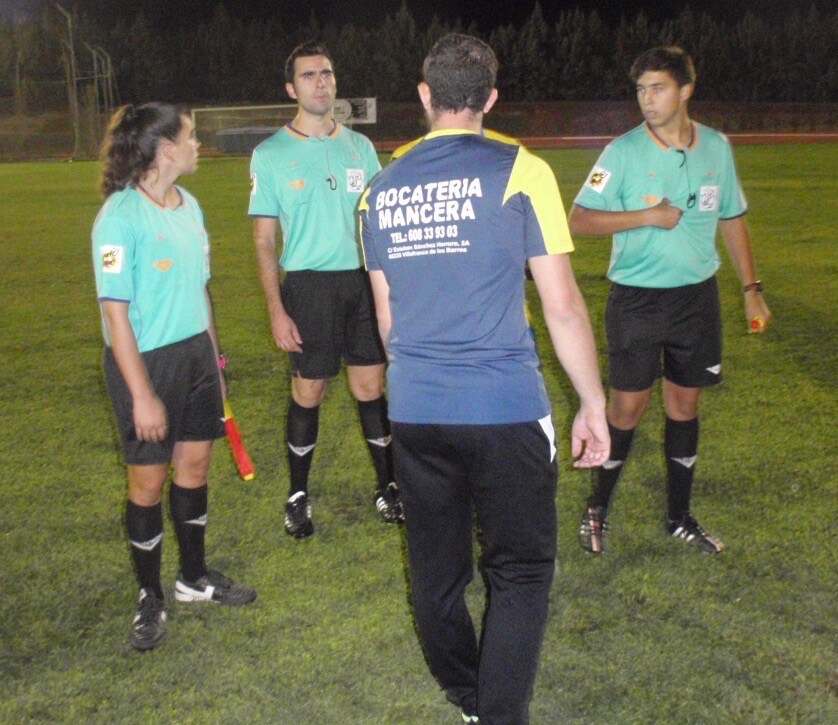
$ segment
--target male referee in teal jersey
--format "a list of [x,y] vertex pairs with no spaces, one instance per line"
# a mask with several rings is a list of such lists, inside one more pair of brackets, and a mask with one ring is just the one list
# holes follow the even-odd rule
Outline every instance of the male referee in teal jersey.
[[[295,118],[254,150],[251,165],[251,196],[248,214],[253,217],[258,266],[276,346],[290,354],[292,379],[287,418],[287,437],[290,484],[284,530],[296,539],[310,536],[314,531],[308,494],[308,477],[318,433],[319,407],[325,394],[328,379],[338,374],[342,360],[346,361],[350,390],[358,402],[361,423],[378,478],[374,502],[384,522],[398,523],[403,520],[398,490],[393,480],[386,398],[383,394],[384,353],[377,333],[368,277],[363,269],[355,228],[355,211],[360,194],[381,166],[369,139],[333,121],[332,111],[337,89],[330,53],[323,45],[309,42],[294,48],[285,65],[286,91],[299,104]],[[283,252],[277,265],[277,227],[282,230]],[[280,289],[279,265],[286,273]]]
[[[423,649],[431,671],[468,723],[526,723],[546,621],[556,553],[556,448],[549,402],[525,315],[524,268],[528,260],[555,349],[582,401],[572,425],[572,451],[578,467],[600,465],[609,451],[605,407],[590,321],[568,259],[572,247],[557,183],[548,165],[522,148],[481,136],[482,117],[494,105],[497,62],[491,49],[475,37],[453,33],[440,39],[425,60],[419,94],[433,130],[419,144],[386,167],[372,182],[360,205],[361,230],[381,334],[389,353],[388,383],[396,475],[403,498],[413,608]],[[463,594],[473,575],[472,528],[473,511],[486,543],[483,570],[489,591],[479,645]]]
[[715,273],[720,264],[714,240],[718,225],[743,287],[746,319],[761,332],[772,319],[756,277],[749,231],[744,216],[748,208],[737,178],[731,147],[724,135],[690,120],[686,107],[694,89],[695,73],[691,58],[678,47],[658,47],[642,53],[630,70],[645,123],[607,145],[576,198],[568,220],[573,234],[614,235],[608,278],[612,281],[605,317],[609,353],[610,387],[608,418],[612,444],[610,459],[593,475],[593,490],[580,526],[581,544],[592,554],[605,551],[609,503],[640,420],[649,403],[653,383],[662,370],[665,413],[664,449],[668,474],[668,508],[665,531],[707,553],[720,553],[724,547],[720,541],[703,530],[689,509],[699,436],[698,399],[702,388],[721,382],[721,314]]

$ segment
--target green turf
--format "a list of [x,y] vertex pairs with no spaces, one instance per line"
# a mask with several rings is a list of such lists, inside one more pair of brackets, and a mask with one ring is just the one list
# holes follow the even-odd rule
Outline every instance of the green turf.
[[[240,483],[223,444],[213,460],[208,548],[212,564],[259,588],[258,602],[243,610],[171,604],[169,641],[155,653],[137,654],[126,643],[136,593],[121,525],[124,484],[101,374],[98,318],[89,257],[89,227],[98,208],[94,163],[0,165],[0,271],[2,275],[0,476],[0,722],[101,722],[454,723],[458,717],[426,672],[409,613],[401,532],[377,522],[370,499],[373,476],[343,377],[332,383],[321,417],[322,431],[311,477],[318,534],[310,541],[294,542],[282,533],[281,507],[287,485],[281,434],[287,390],[287,361],[272,346],[256,272],[247,205],[247,160],[207,160],[186,184],[201,199],[213,243],[214,295],[222,344],[230,358],[230,396],[258,469],[255,481]],[[836,722],[836,450],[834,433],[836,373],[836,145],[740,147],[736,156],[749,198],[759,266],[776,324],[764,338],[746,335],[738,284],[726,260],[720,273],[725,325],[725,383],[705,395],[695,511],[729,546],[720,557],[703,556],[662,535],[663,487],[658,400],[639,430],[634,454],[614,503],[612,554],[593,560],[575,544],[575,525],[587,488],[587,476],[570,469],[565,444],[558,501],[560,561],[532,713],[534,723],[573,722]],[[573,261],[600,339],[609,243],[581,238]],[[548,337],[535,315],[557,427],[567,439],[571,392],[545,344]],[[597,152],[548,152],[569,205]],[[167,523],[163,577],[170,588],[177,566],[171,528]],[[468,595],[475,612],[481,606],[482,588],[475,582]]]

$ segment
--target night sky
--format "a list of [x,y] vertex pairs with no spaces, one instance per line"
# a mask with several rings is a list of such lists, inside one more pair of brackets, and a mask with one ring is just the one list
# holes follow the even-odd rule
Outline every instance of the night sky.
[[[68,9],[75,6],[97,17],[129,17],[142,10],[153,24],[159,27],[171,26],[184,27],[210,16],[219,4],[224,4],[232,16],[248,19],[277,16],[291,24],[308,21],[313,13],[324,24],[350,22],[359,25],[375,24],[398,9],[401,0],[359,2],[355,0],[325,0],[321,2],[300,2],[296,0],[177,0],[166,2],[159,0],[61,0],[61,4]],[[548,21],[554,19],[564,10],[577,6],[587,9],[596,8],[605,21],[617,21],[621,15],[632,17],[641,9],[649,18],[670,18],[689,3],[697,12],[705,12],[718,19],[734,21],[747,10],[769,17],[781,15],[794,7],[806,8],[814,5],[823,10],[833,6],[829,0],[719,0],[702,0],[693,3],[667,0],[541,0],[541,9]],[[407,5],[416,21],[424,26],[434,14],[449,22],[459,18],[467,25],[474,21],[482,33],[498,25],[512,22],[519,23],[532,13],[536,0],[482,0],[453,2],[449,0],[407,0]],[[44,0],[0,0],[0,19],[7,21],[25,16],[26,12],[39,5],[52,5]]]

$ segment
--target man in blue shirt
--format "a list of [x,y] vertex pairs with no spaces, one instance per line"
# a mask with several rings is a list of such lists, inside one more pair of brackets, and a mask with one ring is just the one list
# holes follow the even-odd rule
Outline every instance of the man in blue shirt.
[[[557,183],[548,165],[521,147],[481,136],[482,118],[497,99],[495,55],[485,43],[465,34],[443,36],[426,58],[419,93],[432,130],[422,141],[384,169],[373,181],[360,204],[362,236],[381,334],[389,353],[388,383],[396,472],[404,504],[412,602],[429,669],[468,722],[526,723],[545,625],[556,551],[556,448],[549,403],[525,313],[524,267],[529,262],[555,349],[582,401],[572,427],[572,451],[578,467],[600,465],[608,456],[607,428],[593,334],[568,258],[572,247]],[[472,539],[473,511],[486,543],[483,561],[488,603],[479,646],[463,593],[473,574]]]

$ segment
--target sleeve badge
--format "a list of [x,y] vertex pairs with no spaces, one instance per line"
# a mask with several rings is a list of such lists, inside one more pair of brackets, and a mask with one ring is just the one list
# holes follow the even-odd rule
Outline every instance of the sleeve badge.
[[599,166],[594,166],[587,179],[584,185],[586,187],[597,193],[601,193],[606,187],[611,176],[611,172]]
[[104,273],[118,274],[122,271],[124,256],[124,247],[112,245],[101,245],[100,250],[102,265],[102,269]]

